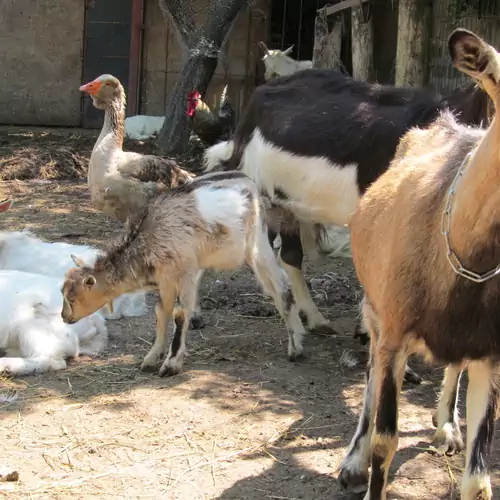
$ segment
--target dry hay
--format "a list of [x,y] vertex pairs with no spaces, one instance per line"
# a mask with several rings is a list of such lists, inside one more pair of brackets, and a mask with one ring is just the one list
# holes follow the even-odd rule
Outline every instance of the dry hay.
[[88,159],[76,152],[71,148],[60,146],[49,147],[41,145],[42,146],[27,147],[9,151],[7,155],[2,155],[2,148],[0,148],[0,180],[27,180],[32,179],[55,180],[76,180],[86,178],[87,172]]

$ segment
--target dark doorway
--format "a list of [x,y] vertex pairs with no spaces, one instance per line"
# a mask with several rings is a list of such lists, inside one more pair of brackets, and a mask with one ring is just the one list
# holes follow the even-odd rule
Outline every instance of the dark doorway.
[[[87,0],[86,7],[83,73],[82,78],[85,83],[103,74],[111,74],[119,79],[128,95],[132,25],[132,8],[133,0]],[[82,126],[88,128],[100,128],[103,123],[103,113],[93,107],[91,99],[85,95],[82,100]]]

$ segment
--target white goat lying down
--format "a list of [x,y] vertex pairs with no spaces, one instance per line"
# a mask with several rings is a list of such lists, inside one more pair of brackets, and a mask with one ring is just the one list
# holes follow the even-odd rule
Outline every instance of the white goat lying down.
[[140,316],[146,313],[145,291],[121,295],[114,300],[112,310],[108,306],[73,325],[65,325],[60,315],[63,302],[61,287],[66,271],[72,267],[71,253],[94,262],[99,253],[98,249],[84,245],[73,245],[62,242],[47,243],[25,231],[21,232],[0,232],[0,310],[2,314],[0,321],[0,351],[6,351],[7,357],[0,358],[0,371],[18,375],[64,369],[66,365],[66,358],[76,357],[80,354],[92,354],[101,351],[107,344],[107,330],[104,319],[115,319],[125,316]]
[[[74,254],[92,265],[99,254],[99,249],[84,245],[74,245],[63,242],[57,242],[51,243],[40,240],[27,231],[21,232],[0,232],[0,269],[10,269],[54,277],[62,281],[67,270],[74,266],[70,255]],[[107,319],[118,319],[124,316],[143,316],[146,312],[145,292],[139,292],[124,294],[113,301],[113,312],[106,306],[99,311]]]
[[0,373],[9,373],[15,375],[21,375],[52,370],[60,370],[66,368],[66,359],[76,357],[80,354],[93,354],[102,350],[107,344],[107,330],[104,319],[99,311],[71,325],[65,324],[60,315],[63,302],[61,291],[61,280],[53,277],[13,270],[0,270],[0,351],[4,351],[7,357],[0,357]]

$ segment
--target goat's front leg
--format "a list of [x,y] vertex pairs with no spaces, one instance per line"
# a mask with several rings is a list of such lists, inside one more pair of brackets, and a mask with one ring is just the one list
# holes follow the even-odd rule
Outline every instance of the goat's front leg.
[[281,234],[281,241],[280,258],[281,264],[288,275],[296,304],[300,311],[305,314],[309,331],[317,333],[334,334],[335,330],[331,326],[329,322],[321,313],[316,306],[312,299],[302,271],[303,259],[303,250],[299,230],[294,232]]
[[368,473],[370,457],[370,446],[374,423],[376,377],[375,366],[376,347],[378,342],[379,334],[376,323],[369,318],[373,316],[366,313],[371,308],[365,297],[362,302],[363,318],[362,324],[368,335],[370,340],[370,355],[365,374],[365,387],[362,412],[359,417],[357,429],[352,439],[347,453],[340,465],[340,472],[338,478],[341,485],[356,493],[366,491],[368,483]]
[[159,372],[159,376],[170,376],[178,374],[182,368],[184,355],[186,350],[185,341],[191,315],[195,307],[198,290],[198,280],[201,273],[190,273],[179,282],[178,300],[173,312],[174,333],[168,354]]
[[166,345],[166,337],[169,319],[172,315],[173,307],[175,299],[175,290],[169,287],[163,287],[165,288],[160,290],[160,297],[156,305],[155,314],[156,312],[156,335],[154,343],[147,355],[145,357],[141,366],[141,370],[147,372],[152,372],[156,371],[159,360],[163,357]]
[[189,322],[189,329],[193,329],[197,330],[205,327],[205,323],[201,314],[201,309],[199,295],[198,291],[199,289],[199,282],[200,282],[204,272],[204,270],[199,270],[196,278],[197,282],[195,303],[194,312]]
[[491,500],[492,494],[489,473],[489,459],[491,451],[492,440],[494,435],[499,392],[494,379],[497,374],[498,366],[494,369],[489,361],[475,361],[468,364],[469,383],[467,393],[466,409],[467,417],[467,451],[466,464],[461,486],[461,500]]
[[380,343],[387,339],[382,338],[377,346],[375,358],[376,386],[376,401],[375,424],[371,442],[371,471],[368,491],[363,500],[386,500],[386,491],[389,469],[398,445],[398,402],[405,371],[407,354],[399,345],[385,345]]
[[459,452],[463,449],[464,445],[459,425],[459,420],[457,404],[460,379],[462,372],[460,365],[449,365],[445,371],[442,387],[442,392],[440,396],[437,410],[433,416],[433,423],[437,428],[433,438],[432,444],[440,452],[449,455]]
[[355,493],[366,491],[368,482],[368,473],[370,454],[370,444],[373,427],[373,413],[375,382],[374,363],[371,355],[366,369],[365,376],[365,387],[362,411],[359,417],[357,428],[355,433],[352,439],[347,453],[340,465],[338,479],[342,487],[350,490]]
[[42,373],[61,370],[66,368],[67,366],[66,360],[59,356],[42,355],[25,358],[19,357],[4,357],[0,358],[0,374],[17,376],[22,375],[29,375],[37,373]]

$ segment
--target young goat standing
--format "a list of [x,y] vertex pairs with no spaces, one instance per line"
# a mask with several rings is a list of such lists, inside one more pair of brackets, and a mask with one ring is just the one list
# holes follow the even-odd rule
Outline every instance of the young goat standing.
[[[463,500],[490,499],[492,495],[488,460],[491,448],[499,393],[495,377],[499,371],[500,339],[500,315],[499,246],[500,194],[498,188],[500,172],[499,142],[500,138],[500,122],[495,118],[486,132],[458,125],[452,114],[444,113],[427,130],[413,129],[402,139],[390,169],[368,189],[350,223],[353,260],[365,292],[364,317],[371,336],[371,349],[363,410],[348,453],[341,465],[339,479],[344,486],[366,483],[370,464],[369,489],[364,499],[384,499],[388,473],[398,442],[397,429],[398,397],[408,354],[418,353],[451,367],[455,373],[448,380],[455,379],[461,368],[467,365],[469,376],[467,399],[467,455],[461,490]],[[449,38],[449,51],[456,67],[480,82],[493,101],[497,112],[500,105],[500,54],[473,33],[459,28]],[[458,428],[450,432],[449,437],[461,441]],[[445,383],[445,396],[452,401],[450,388]]]
[[251,266],[263,288],[274,300],[289,329],[288,355],[292,360],[303,354],[302,339],[304,330],[290,291],[286,285],[286,276],[278,265],[268,239],[265,215],[256,187],[248,177],[238,172],[205,175],[159,196],[151,202],[142,215],[132,223],[124,240],[104,256],[98,257],[92,268],[75,258],[78,267],[67,272],[63,287],[64,305],[61,314],[65,322],[72,323],[98,309],[118,295],[140,289],[159,289],[160,299],[156,307],[156,338],[153,346],[143,362],[142,369],[147,371],[154,370],[165,349],[166,328],[170,317],[174,318],[174,336],[166,359],[159,371],[160,376],[177,374],[182,368],[187,326],[197,298],[199,278],[202,270],[209,268],[230,270],[241,267],[245,261]]

